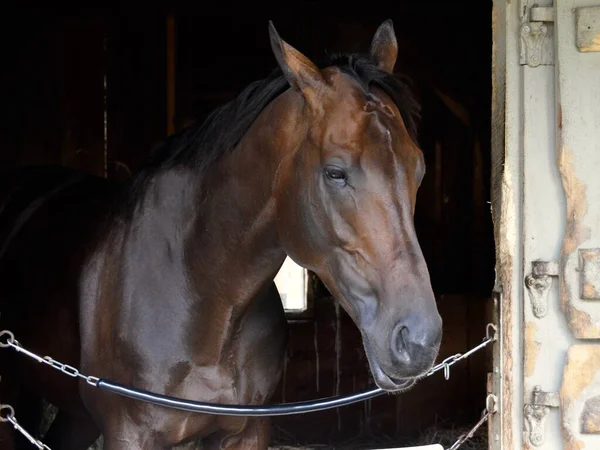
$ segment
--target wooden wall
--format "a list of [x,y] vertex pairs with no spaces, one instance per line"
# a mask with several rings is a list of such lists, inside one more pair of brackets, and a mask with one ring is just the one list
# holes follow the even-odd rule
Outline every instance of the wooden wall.
[[[362,9],[325,12],[316,2],[297,2],[293,15],[283,9],[249,11],[182,9],[175,3],[171,10],[147,10],[142,14],[132,10],[21,10],[13,15],[8,30],[11,39],[4,41],[11,95],[6,104],[11,114],[0,155],[1,168],[32,164],[61,164],[118,180],[127,180],[140,166],[153,146],[166,136],[169,119],[178,126],[235,96],[246,84],[267,74],[274,66],[267,33],[267,20],[272,19],[283,38],[312,58],[325,50],[366,50],[378,23],[390,16],[394,21],[400,47],[398,69],[411,75],[423,106],[420,140],[427,161],[427,174],[419,194],[416,218],[417,228],[444,322],[444,338],[440,358],[462,351],[480,342],[491,316],[489,296],[493,285],[493,240],[489,210],[491,1],[469,5],[469,15],[455,3],[437,2],[424,5],[396,2],[393,9],[372,15]],[[274,420],[274,438],[281,442],[318,442],[345,443],[362,436],[396,436],[399,441],[416,436],[432,424],[468,425],[477,420],[483,406],[489,357],[482,355],[457,365],[447,382],[440,373],[399,397],[383,396],[368,402],[305,416],[280,417]],[[339,309],[322,286],[318,284],[314,318],[292,322],[287,368],[275,401],[296,401],[359,391],[372,385],[358,331],[344,311]],[[175,117],[169,117],[167,94],[167,13],[172,13],[176,23],[174,96],[169,99]]]

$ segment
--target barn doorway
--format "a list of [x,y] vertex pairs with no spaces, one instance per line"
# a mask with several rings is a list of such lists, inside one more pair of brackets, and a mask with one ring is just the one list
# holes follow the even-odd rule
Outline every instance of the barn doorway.
[[[178,6],[172,2],[140,14],[140,10],[22,9],[11,18],[18,44],[7,48],[15,94],[15,133],[0,155],[2,167],[36,164],[61,164],[118,180],[126,180],[140,167],[151,149],[167,135],[233,97],[247,84],[268,74],[275,64],[268,41],[267,22],[272,19],[283,38],[310,57],[318,59],[323,50],[366,50],[377,26],[388,17],[393,20],[399,44],[398,71],[410,77],[422,107],[420,145],[426,157],[427,173],[419,193],[415,221],[444,323],[444,337],[439,360],[479,344],[492,317],[492,292],[494,281],[494,248],[490,204],[492,0],[476,2],[396,2],[374,13],[350,6],[325,8],[320,2],[295,1],[292,12],[285,7]],[[446,447],[479,419],[486,398],[486,378],[491,369],[491,352],[483,352],[454,366],[448,381],[440,374],[423,381],[402,396],[384,396],[362,403],[307,415],[274,418],[272,431],[273,446],[360,449],[439,443]],[[289,265],[279,279],[286,296],[291,335],[285,374],[274,402],[292,402],[355,392],[373,386],[357,329],[316,277]],[[487,448],[485,428],[465,448]]]

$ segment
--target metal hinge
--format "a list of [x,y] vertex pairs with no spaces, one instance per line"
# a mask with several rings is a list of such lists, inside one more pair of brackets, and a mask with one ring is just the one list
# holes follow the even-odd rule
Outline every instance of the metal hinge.
[[520,49],[520,64],[532,67],[536,67],[540,65],[554,65],[553,36],[554,6],[534,6],[527,9],[522,19],[522,23],[520,29],[521,42]]
[[534,316],[538,318],[542,318],[547,314],[548,306],[548,296],[553,277],[557,277],[559,274],[558,262],[538,261],[532,261],[532,272],[525,277],[525,285],[528,292]]
[[544,425],[550,408],[560,408],[560,402],[559,394],[556,392],[545,392],[540,389],[542,387],[535,385],[532,395],[532,402],[524,405],[525,433],[530,443],[535,446],[541,446],[544,442],[545,438],[544,431]]

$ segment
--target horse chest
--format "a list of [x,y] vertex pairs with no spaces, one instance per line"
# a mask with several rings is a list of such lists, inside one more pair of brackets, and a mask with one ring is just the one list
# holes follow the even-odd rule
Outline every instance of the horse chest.
[[[163,388],[167,395],[182,398],[221,404],[243,404],[260,402],[263,398],[259,387],[248,382],[248,377],[240,377],[240,371],[229,368],[225,365],[216,365],[204,367],[192,367],[186,363],[180,363],[173,366],[165,377],[167,384]],[[175,410],[166,410],[150,404],[137,405],[133,414],[139,414],[136,422],[145,422],[153,429],[155,434],[165,443],[176,445],[192,438],[196,439],[206,437],[219,430],[234,434],[241,432],[246,427],[248,419],[244,417],[233,417],[191,413]]]

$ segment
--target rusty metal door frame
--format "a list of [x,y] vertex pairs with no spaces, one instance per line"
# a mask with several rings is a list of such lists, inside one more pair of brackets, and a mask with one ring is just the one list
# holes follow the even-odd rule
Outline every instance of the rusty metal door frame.
[[520,156],[522,112],[522,69],[519,63],[519,1],[494,0],[493,9],[492,88],[492,156],[491,203],[496,251],[496,281],[494,290],[497,315],[496,319],[499,326],[498,343],[495,347],[493,358],[493,370],[490,389],[498,398],[498,413],[489,420],[489,450],[516,450],[521,448],[522,386],[522,364],[521,353],[522,329],[519,325],[522,316],[521,295],[522,254],[521,238],[522,234],[522,162]]
[[[517,450],[523,448],[523,438],[526,426],[524,422],[524,399],[529,388],[524,381],[528,370],[527,357],[537,349],[527,347],[527,330],[524,326],[528,313],[524,299],[524,285],[528,258],[538,250],[531,237],[538,233],[536,222],[548,219],[547,214],[554,214],[552,199],[540,203],[537,189],[542,185],[549,185],[549,195],[554,198],[561,193],[557,175],[548,169],[551,164],[550,154],[554,147],[554,119],[553,108],[554,90],[552,48],[544,38],[552,39],[552,32],[544,22],[532,21],[530,11],[533,2],[525,0],[494,0],[493,16],[492,119],[492,210],[496,247],[496,280],[494,292],[499,328],[499,340],[494,353],[493,371],[489,390],[499,398],[499,413],[490,420],[489,449]],[[560,231],[549,225],[540,237],[548,243],[553,235],[558,243],[561,236]],[[537,6],[552,5],[549,0],[536,1]],[[539,180],[529,185],[524,180],[537,178]],[[557,250],[556,246],[543,250],[551,253]]]
[[[600,30],[600,0],[494,0],[493,18],[492,165],[492,212],[496,245],[496,276],[495,295],[499,336],[489,390],[499,398],[499,412],[490,421],[489,449],[515,450],[524,448],[546,450],[578,448],[597,439],[597,420],[587,432],[580,423],[581,402],[599,398],[600,385],[591,386],[594,377],[600,378],[600,346],[585,344],[585,340],[600,335],[600,313],[594,300],[600,300],[597,277],[590,283],[585,265],[599,267],[600,240],[599,179],[593,168],[600,163],[595,131],[600,117],[600,89],[594,74],[600,73],[599,47],[589,30]],[[582,201],[588,208],[575,208]]]

